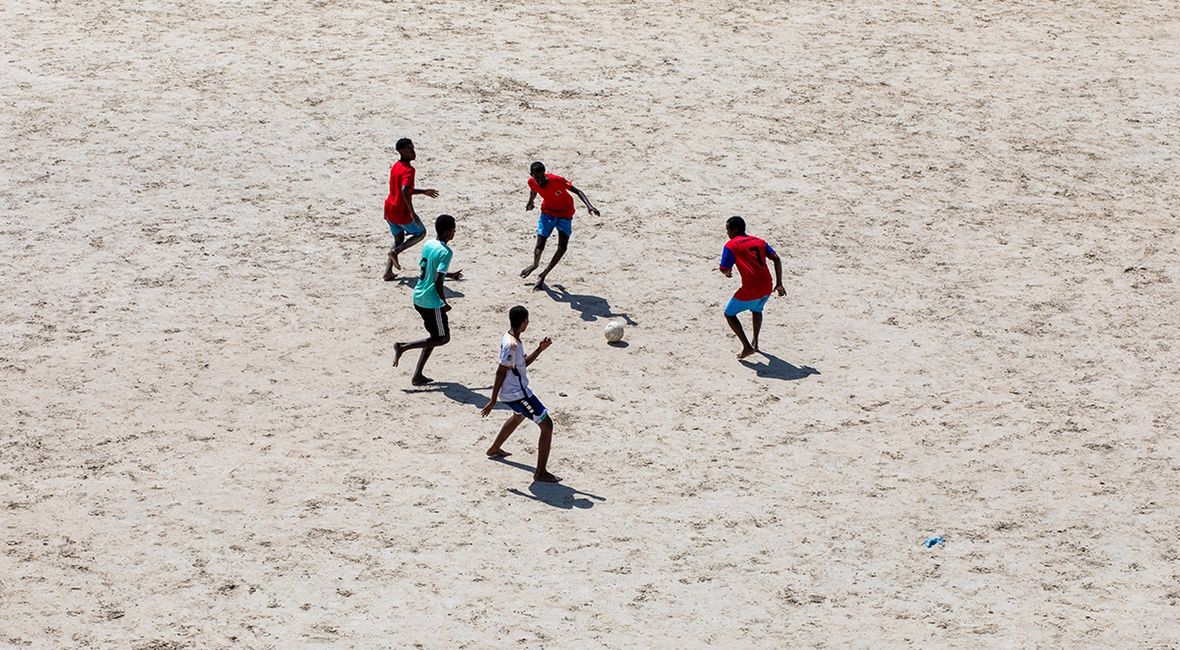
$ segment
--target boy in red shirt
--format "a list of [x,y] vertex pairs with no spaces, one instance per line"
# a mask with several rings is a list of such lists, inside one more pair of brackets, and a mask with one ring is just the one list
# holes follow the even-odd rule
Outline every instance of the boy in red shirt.
[[[762,311],[771,294],[771,278],[766,263],[767,259],[773,260],[775,270],[775,280],[774,291],[780,296],[786,295],[782,282],[782,265],[779,257],[767,242],[759,238],[747,235],[744,219],[735,215],[726,221],[726,230],[730,239],[725,245],[720,264],[720,271],[727,277],[731,277],[732,268],[736,263],[743,284],[730,300],[724,312],[727,321],[744,348],[738,355],[739,359],[747,357],[758,351],[758,339],[762,321]],[[746,310],[752,311],[753,343],[748,340],[737,315]]]
[[559,237],[558,248],[547,266],[539,275],[533,290],[542,290],[547,276],[564,255],[572,232],[572,219],[575,209],[570,192],[576,194],[586,206],[591,215],[600,216],[599,212],[590,202],[586,195],[565,178],[552,174],[546,174],[545,166],[540,162],[533,162],[530,168],[530,177],[528,181],[530,195],[525,211],[532,211],[537,194],[542,196],[541,212],[537,228],[537,240],[532,264],[521,271],[521,277],[527,277],[537,268],[547,239],[556,227]]
[[414,186],[416,170],[411,163],[417,157],[411,139],[401,137],[394,146],[401,158],[391,167],[389,184],[390,190],[384,204],[384,217],[394,238],[394,242],[389,252],[383,279],[388,282],[396,279],[393,268],[401,269],[397,255],[425,238],[426,230],[413,207],[412,196],[423,194],[436,199],[439,193],[433,189],[416,190]]

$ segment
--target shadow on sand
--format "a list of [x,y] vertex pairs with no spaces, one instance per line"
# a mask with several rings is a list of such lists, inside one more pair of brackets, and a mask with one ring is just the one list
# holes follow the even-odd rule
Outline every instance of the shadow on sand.
[[568,292],[563,285],[543,285],[543,289],[551,299],[568,304],[574,310],[580,312],[581,319],[585,321],[591,321],[601,318],[608,318],[617,317],[622,319],[629,325],[638,325],[627,313],[614,313],[606,299],[597,296],[585,294],[573,294]]
[[808,366],[796,366],[773,355],[764,352],[760,352],[768,361],[764,363],[754,363],[748,358],[739,361],[742,365],[755,371],[757,376],[788,381],[797,380],[813,375],[822,374],[817,370]]
[[[508,492],[525,498],[544,503],[553,507],[570,510],[575,508],[586,509],[593,507],[595,501],[604,502],[605,498],[582,491],[560,483],[549,483],[533,481],[528,488],[528,493],[515,488],[508,488]],[[502,458],[492,458],[490,460],[526,471],[531,474],[535,472],[535,467]]]
[[[418,276],[400,276],[392,281],[399,285],[413,289],[417,286]],[[458,291],[452,290],[449,285],[455,282],[462,282],[462,280],[447,280],[444,286],[444,294],[447,299],[456,298],[462,298],[466,296],[463,293]]]
[[[460,404],[472,406],[481,410],[487,403],[489,398],[479,391],[491,391],[491,386],[476,389],[472,389],[456,382],[435,382],[422,386],[402,390],[407,394],[440,393],[449,399]],[[497,403],[494,410],[510,410],[501,403]]]

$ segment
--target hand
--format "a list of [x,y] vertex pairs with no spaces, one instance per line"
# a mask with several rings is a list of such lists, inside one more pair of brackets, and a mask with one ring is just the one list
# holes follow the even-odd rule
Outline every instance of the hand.
[[449,312],[451,310],[451,306],[448,304],[444,304],[441,308],[441,312],[445,313]]
[[534,209],[534,203],[533,201],[529,201],[526,205],[525,209],[526,211],[530,211]]
[[780,283],[776,285],[775,290],[777,292],[778,296],[785,296],[786,292],[785,289],[781,283]]
[[537,351],[541,352],[545,350],[551,346],[553,342],[551,338],[545,337],[538,343],[537,347]]
[[591,207],[588,210],[590,214],[596,217],[597,217],[601,216],[600,212],[597,208]]
[[495,400],[493,400],[488,402],[486,406],[480,411],[481,417],[485,417],[489,416],[493,409],[495,404]]
[[462,280],[462,272],[460,269],[459,271],[446,273],[445,275],[448,279],[457,280]]
[[431,198],[437,198],[439,195],[438,191],[434,189],[425,189],[420,191],[421,193]]

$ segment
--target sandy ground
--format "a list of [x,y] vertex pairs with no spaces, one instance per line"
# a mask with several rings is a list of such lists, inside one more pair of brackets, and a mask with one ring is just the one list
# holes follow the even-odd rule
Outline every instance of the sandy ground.
[[[0,225],[0,646],[177,648],[985,646],[1176,647],[1180,632],[1180,384],[1178,368],[1180,11],[1174,3],[953,3],[677,2],[440,2],[2,3]],[[388,235],[379,216],[395,138],[415,138],[419,184],[442,195],[418,200],[422,215],[456,214],[454,339],[427,368],[439,385],[411,391],[408,368],[390,368],[392,342],[421,336],[408,285],[379,280]],[[534,387],[555,413],[554,488],[529,484],[536,429],[523,429],[509,444],[516,466],[485,461],[482,453],[505,415],[481,421],[507,308],[520,302],[533,311],[531,335],[557,341],[531,370]],[[714,271],[729,215],[741,214],[785,256],[789,294],[768,306],[763,356],[741,365],[719,310],[736,286]],[[529,258],[535,213],[525,214],[527,165],[538,157],[588,191],[603,217],[578,213],[571,252],[539,295],[515,275]],[[629,320],[626,348],[605,346],[601,328],[611,319]],[[927,551],[919,542],[936,533],[947,542]]]

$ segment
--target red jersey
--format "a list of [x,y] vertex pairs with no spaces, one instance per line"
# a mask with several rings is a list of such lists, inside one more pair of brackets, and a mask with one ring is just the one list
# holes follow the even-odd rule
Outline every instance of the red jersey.
[[565,178],[552,174],[546,174],[547,182],[546,187],[541,187],[532,176],[528,180],[528,187],[542,197],[541,212],[556,218],[572,218],[575,212],[573,199],[568,190],[572,187],[572,183]]
[[741,301],[755,300],[771,294],[773,286],[772,279],[766,260],[778,256],[768,243],[756,237],[745,235],[739,235],[727,241],[723,251],[720,268],[728,271],[736,264],[743,283],[733,297]]
[[399,160],[391,167],[389,184],[390,190],[384,204],[384,217],[386,221],[397,224],[404,225],[412,222],[412,211],[402,195],[402,188],[407,187],[410,194],[414,191],[415,169],[410,165]]

